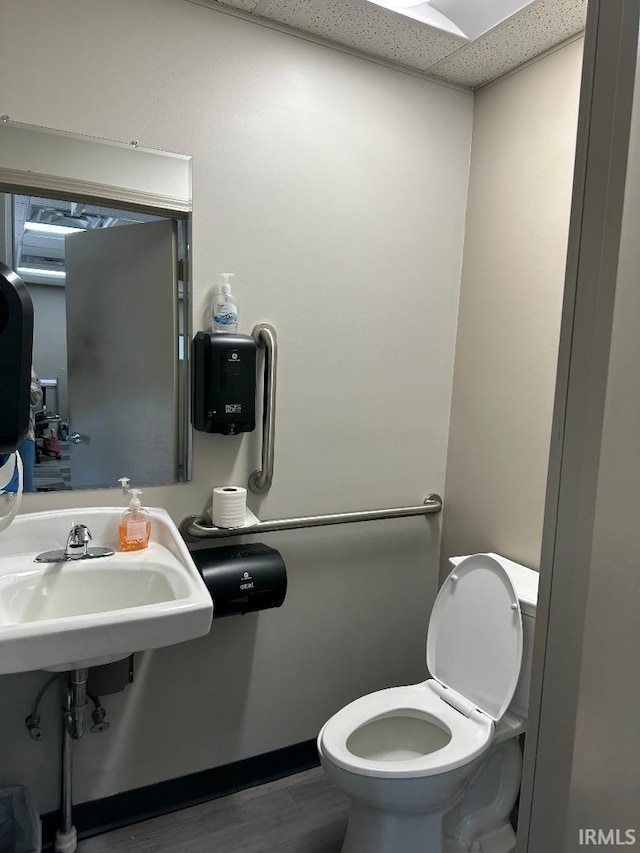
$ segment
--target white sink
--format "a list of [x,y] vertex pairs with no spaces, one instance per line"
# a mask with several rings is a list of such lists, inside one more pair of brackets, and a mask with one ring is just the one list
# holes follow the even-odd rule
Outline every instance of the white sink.
[[[92,666],[116,660],[138,651],[170,645],[192,639],[208,633],[212,619],[211,598],[174,523],[164,509],[150,509],[152,524],[151,540],[147,549],[126,553],[118,551],[118,527],[122,509],[109,507],[65,510],[21,515],[0,536],[0,675],[39,669],[64,670]],[[110,557],[54,563],[34,563],[35,557],[42,552],[65,547],[68,534],[73,524],[85,524],[94,536],[90,545],[112,547],[116,553]]]

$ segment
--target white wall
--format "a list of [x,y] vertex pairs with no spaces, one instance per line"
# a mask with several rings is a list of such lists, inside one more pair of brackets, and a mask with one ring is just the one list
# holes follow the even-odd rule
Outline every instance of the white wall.
[[442,560],[451,555],[493,550],[537,570],[539,564],[572,185],[582,54],[581,39],[564,47],[475,95],[474,128],[447,468]]
[[[268,497],[251,503],[262,518],[410,504],[443,489],[472,120],[472,96],[178,0],[56,0],[3,0],[0,40],[0,111],[20,121],[193,154],[193,248],[195,328],[201,327],[217,272],[235,270],[243,333],[258,321],[270,321],[278,328],[280,347],[275,481]],[[375,688],[419,680],[425,676],[424,638],[437,578],[439,519],[432,517],[273,535],[265,541],[281,550],[288,564],[290,589],[283,609],[218,622],[206,639],[141,656],[135,685],[106,703],[114,725],[105,736],[87,736],[77,749],[75,798],[81,801],[225,763],[314,737],[323,721],[349,699]],[[56,807],[58,750],[53,698],[49,699],[44,743],[29,741],[22,724],[41,678],[40,674],[0,678],[0,782],[27,782],[44,811]],[[146,490],[146,502],[167,507],[176,521],[201,509],[213,484],[244,483],[259,459],[258,433],[242,438],[194,435],[194,481],[188,484]],[[117,491],[27,497],[25,509],[122,503]],[[53,57],[66,57],[82,73],[52,74]]]

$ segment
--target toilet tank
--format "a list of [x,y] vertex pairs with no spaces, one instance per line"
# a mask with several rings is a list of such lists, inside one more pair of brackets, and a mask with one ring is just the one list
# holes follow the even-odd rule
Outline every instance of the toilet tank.
[[[538,593],[538,584],[539,576],[538,572],[523,566],[497,554],[488,552],[490,556],[501,564],[509,576],[519,599],[522,617],[523,635],[523,648],[522,663],[518,683],[512,700],[509,706],[508,711],[526,720],[528,713],[528,703],[533,651],[533,644]],[[464,557],[451,557],[449,563],[452,570]]]

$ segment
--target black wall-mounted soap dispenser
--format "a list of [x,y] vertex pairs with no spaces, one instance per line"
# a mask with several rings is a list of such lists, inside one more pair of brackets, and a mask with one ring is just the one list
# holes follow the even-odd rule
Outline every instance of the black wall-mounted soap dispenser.
[[33,331],[33,308],[28,290],[18,275],[0,261],[0,453],[12,453],[28,430],[30,406],[30,389]]
[[255,430],[256,371],[257,345],[253,336],[223,333],[197,332],[192,343],[192,422],[195,429],[203,432],[230,435]]

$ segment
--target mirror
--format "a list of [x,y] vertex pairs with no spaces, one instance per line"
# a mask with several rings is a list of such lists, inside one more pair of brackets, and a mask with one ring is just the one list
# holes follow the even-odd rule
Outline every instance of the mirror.
[[181,482],[190,478],[189,378],[189,301],[188,255],[191,203],[191,160],[187,157],[6,122],[0,124],[0,260],[15,269],[28,287],[34,307],[32,422],[22,454],[26,460],[25,491],[47,491],[114,486],[120,476],[128,476],[136,486]]

